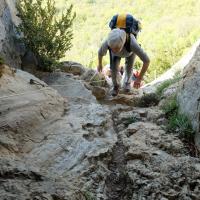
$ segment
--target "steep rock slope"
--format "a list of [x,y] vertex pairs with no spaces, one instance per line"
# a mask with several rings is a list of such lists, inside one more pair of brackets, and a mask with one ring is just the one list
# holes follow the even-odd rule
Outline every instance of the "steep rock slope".
[[23,200],[27,199],[68,200],[82,200],[93,199],[104,200],[167,199],[198,199],[200,195],[200,159],[189,157],[189,153],[176,134],[170,135],[165,132],[165,117],[158,107],[142,108],[114,104],[107,105],[99,104],[91,93],[84,86],[83,82],[65,73],[55,73],[45,76],[45,80],[51,87],[30,74],[18,70],[16,72],[3,65],[0,81],[0,92],[1,96],[0,103],[0,178],[1,182],[0,187],[1,199],[12,199]]
[[[68,86],[72,83],[67,95],[63,89],[64,99],[54,90],[41,81],[26,72],[10,70],[7,66],[1,66],[0,91],[1,96],[0,107],[1,116],[0,117],[0,131],[1,135],[0,139],[1,159],[1,180],[5,180],[5,183],[0,187],[2,198],[6,198],[25,199],[37,196],[34,191],[37,190],[38,196],[43,196],[46,192],[51,200],[56,195],[60,196],[64,199],[76,199],[70,194],[74,193],[79,196],[78,187],[82,184],[79,178],[85,170],[88,170],[93,164],[93,158],[103,155],[109,152],[117,139],[113,132],[109,115],[109,110],[99,105],[89,91],[79,82],[68,80]],[[30,182],[36,186],[30,189],[29,187]],[[34,80],[34,84],[30,84],[30,79]],[[12,185],[17,187],[13,191]],[[4,189],[7,185],[11,189]],[[52,191],[49,187],[56,187]],[[64,183],[65,188],[61,188]],[[56,188],[60,188],[56,193]],[[41,186],[41,190],[37,189]],[[66,95],[70,96],[67,99]]]

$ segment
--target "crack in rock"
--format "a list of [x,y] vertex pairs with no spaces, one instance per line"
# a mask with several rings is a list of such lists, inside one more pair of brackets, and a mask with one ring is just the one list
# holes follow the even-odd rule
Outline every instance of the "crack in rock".
[[105,181],[105,192],[107,199],[108,200],[130,200],[132,199],[133,191],[133,182],[131,178],[129,177],[126,166],[126,155],[125,157],[126,150],[125,146],[124,146],[119,134],[118,135],[119,131],[117,126],[116,121],[118,115],[117,111],[112,112],[113,128],[118,137],[118,141],[114,147],[113,150],[112,154],[112,158],[109,164],[108,163],[108,168],[110,172],[106,178]]

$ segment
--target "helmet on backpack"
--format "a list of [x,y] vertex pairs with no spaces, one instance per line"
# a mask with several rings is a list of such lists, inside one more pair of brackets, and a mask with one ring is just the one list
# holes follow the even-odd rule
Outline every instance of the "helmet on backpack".
[[127,32],[125,33],[131,33],[135,35],[136,37],[137,35],[141,29],[141,25],[140,21],[136,20],[132,15],[128,14],[120,14],[122,15],[116,14],[118,15],[114,15],[111,20],[109,24],[109,27],[112,29],[118,28],[123,29]]

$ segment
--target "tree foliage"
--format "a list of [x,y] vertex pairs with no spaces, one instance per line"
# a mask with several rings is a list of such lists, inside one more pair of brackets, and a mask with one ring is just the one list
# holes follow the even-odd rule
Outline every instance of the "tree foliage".
[[22,22],[18,27],[18,31],[23,33],[22,41],[23,41],[27,48],[31,50],[35,54],[39,60],[40,66],[43,70],[47,70],[52,69],[53,64],[54,64],[60,59],[65,56],[65,52],[72,47],[71,41],[73,37],[72,28],[72,24],[76,14],[72,10],[73,6],[71,5],[67,8],[65,12],[62,12],[62,16],[58,17],[57,9],[56,9],[54,0],[19,0],[17,4],[17,8]]

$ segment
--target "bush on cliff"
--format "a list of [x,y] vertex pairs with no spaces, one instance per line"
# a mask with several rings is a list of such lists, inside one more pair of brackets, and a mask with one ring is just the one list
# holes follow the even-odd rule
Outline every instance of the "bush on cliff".
[[19,13],[19,17],[21,18],[21,23],[18,27],[18,31],[24,36],[21,39],[28,49],[29,49],[35,54],[39,61],[39,67],[43,70],[52,70],[53,66],[57,63],[59,59],[65,56],[65,52],[70,49],[72,45],[71,42],[73,36],[72,29],[72,24],[76,14],[72,12],[72,5],[70,5],[68,9],[58,18],[57,11],[55,5],[55,0],[49,0],[46,1],[42,0],[19,0],[17,4],[17,8]]

